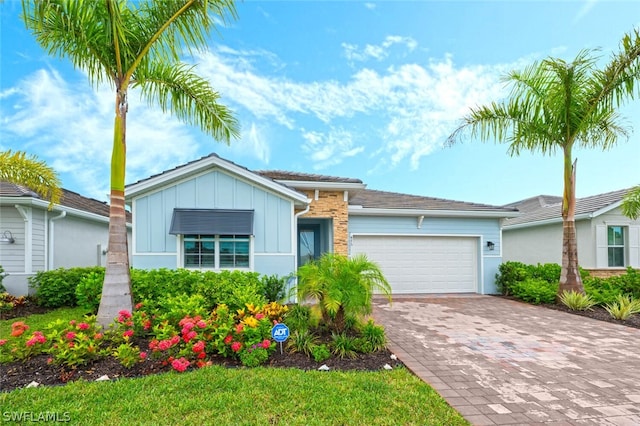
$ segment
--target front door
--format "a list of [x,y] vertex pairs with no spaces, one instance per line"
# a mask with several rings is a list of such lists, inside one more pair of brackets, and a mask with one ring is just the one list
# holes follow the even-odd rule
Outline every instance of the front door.
[[301,266],[320,257],[320,225],[314,224],[310,224],[306,225],[299,225],[298,230],[298,260],[299,258],[298,266]]

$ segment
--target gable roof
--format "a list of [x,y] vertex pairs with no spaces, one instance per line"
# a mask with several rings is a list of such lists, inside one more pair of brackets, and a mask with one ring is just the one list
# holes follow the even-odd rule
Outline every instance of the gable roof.
[[540,195],[529,198],[505,205],[504,207],[512,207],[517,209],[522,212],[528,212],[539,209],[539,208],[563,202],[562,201],[562,197],[557,196],[543,195]]
[[[592,218],[616,208],[620,206],[622,198],[626,195],[630,188],[619,190],[582,198],[576,199],[576,209],[575,216],[576,220]],[[523,210],[523,215],[505,221],[504,228],[515,228],[535,226],[562,221],[562,197],[551,197],[559,200],[551,204],[546,204],[530,210]],[[521,202],[511,204],[517,206]],[[525,202],[531,199],[523,200]]]
[[364,184],[360,179],[340,177],[324,175],[278,170],[262,170],[255,172],[261,175],[276,180],[290,181],[323,182],[348,183],[360,184]]
[[366,189],[357,192],[349,201],[349,214],[386,214],[401,211],[406,211],[411,214],[428,214],[456,216],[462,215],[467,216],[512,217],[519,214],[517,209],[512,207],[505,207],[437,198]]
[[289,198],[301,204],[306,204],[307,200],[306,195],[288,186],[282,184],[268,177],[252,171],[247,168],[230,161],[222,158],[214,153],[208,155],[176,167],[151,176],[128,185],[127,184],[125,193],[128,200],[140,194],[148,192],[169,184],[203,172],[214,167],[218,167],[229,172],[237,175]]
[[[109,216],[109,205],[105,202],[100,201],[92,198],[85,197],[75,192],[62,188],[62,195],[59,204],[55,205],[54,208],[64,207],[82,212],[88,213],[108,218]],[[6,182],[0,182],[0,197],[8,197],[20,199],[28,198],[41,201],[41,204],[46,207],[48,206],[48,201],[44,200],[35,192],[24,186]],[[127,211],[127,222],[131,222],[131,213]]]

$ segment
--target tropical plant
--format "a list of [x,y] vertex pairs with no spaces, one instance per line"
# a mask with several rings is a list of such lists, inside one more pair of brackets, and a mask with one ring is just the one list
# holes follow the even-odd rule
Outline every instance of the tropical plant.
[[298,301],[302,302],[310,299],[316,303],[321,312],[324,325],[338,331],[343,331],[348,317],[354,318],[371,313],[372,306],[372,297],[375,290],[379,290],[390,299],[391,287],[377,264],[367,259],[365,255],[357,255],[351,258],[333,253],[325,253],[320,259],[308,263],[299,268],[297,275],[299,280],[297,290]]
[[576,310],[581,311],[588,310],[598,303],[589,295],[580,293],[573,291],[564,291],[560,297],[560,302],[572,310]]
[[634,220],[638,219],[640,216],[640,185],[639,185],[632,188],[623,198],[621,208],[624,215]]
[[201,129],[215,138],[227,142],[238,135],[237,123],[228,109],[218,103],[219,97],[207,80],[197,76],[192,67],[179,62],[182,48],[189,50],[206,47],[207,38],[217,22],[226,22],[229,17],[235,18],[236,12],[233,0],[211,0],[207,1],[187,0],[129,2],[121,0],[41,0],[23,0],[23,18],[28,29],[32,31],[38,43],[52,55],[69,58],[75,67],[84,70],[92,83],[96,85],[108,81],[115,90],[115,114],[111,166],[110,193],[109,236],[105,283],[98,313],[98,322],[105,328],[122,308],[131,311],[133,306],[131,291],[127,237],[125,202],[126,130],[129,88],[138,88],[144,99],[159,106],[165,112],[170,111],[178,118]]
[[617,300],[614,302],[606,305],[605,308],[613,318],[620,320],[624,320],[628,319],[631,315],[635,314],[640,313],[640,300],[634,299],[628,295],[618,295]]
[[345,333],[337,333],[333,332],[332,335],[332,353],[340,358],[352,358],[352,359],[357,357],[357,350],[358,342],[355,337],[349,336]]
[[319,341],[318,337],[308,330],[304,330],[297,330],[293,332],[287,342],[287,349],[292,353],[297,353],[295,352],[303,353],[309,357],[312,353],[313,348],[317,345]]
[[463,123],[447,139],[448,146],[458,141],[463,133],[467,132],[483,141],[492,140],[508,143],[510,155],[518,155],[522,150],[539,151],[543,154],[553,154],[557,151],[562,152],[564,167],[564,185],[562,207],[563,233],[562,268],[558,296],[567,291],[585,293],[578,267],[577,240],[575,222],[576,198],[575,192],[577,159],[573,155],[574,147],[607,149],[613,146],[621,136],[627,137],[627,130],[623,125],[616,109],[626,100],[638,95],[636,82],[640,77],[640,32],[634,29],[622,39],[620,52],[612,56],[611,61],[602,69],[597,68],[598,57],[588,50],[582,50],[571,63],[552,57],[533,64],[521,72],[513,71],[504,79],[512,85],[511,96],[504,102],[473,108],[463,119]]
[[35,192],[43,198],[50,200],[49,209],[55,204],[59,203],[62,195],[62,191],[60,187],[60,181],[56,172],[43,161],[39,160],[35,155],[27,156],[26,152],[8,150],[0,153],[0,182],[9,182],[15,184],[24,186]]

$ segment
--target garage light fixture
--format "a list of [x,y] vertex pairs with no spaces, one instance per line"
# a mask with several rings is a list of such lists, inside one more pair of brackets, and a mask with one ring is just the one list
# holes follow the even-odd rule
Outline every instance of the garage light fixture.
[[495,243],[494,243],[491,241],[487,241],[487,246],[488,250],[493,251],[495,247]]
[[11,244],[15,243],[15,239],[13,238],[12,233],[8,230],[6,230],[0,237],[0,244]]

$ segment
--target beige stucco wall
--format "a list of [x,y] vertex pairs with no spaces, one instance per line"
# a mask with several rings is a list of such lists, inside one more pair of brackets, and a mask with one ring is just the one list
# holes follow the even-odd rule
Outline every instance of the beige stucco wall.
[[318,191],[318,198],[316,199],[315,190],[305,190],[304,192],[308,198],[312,200],[308,212],[301,216],[303,218],[323,218],[332,220],[333,234],[333,252],[339,254],[348,255],[348,202],[344,200],[344,191]]

